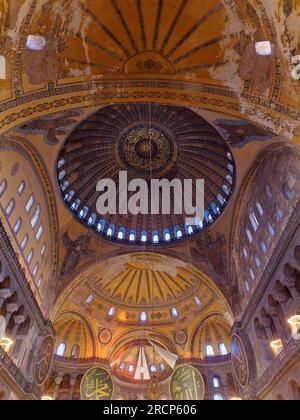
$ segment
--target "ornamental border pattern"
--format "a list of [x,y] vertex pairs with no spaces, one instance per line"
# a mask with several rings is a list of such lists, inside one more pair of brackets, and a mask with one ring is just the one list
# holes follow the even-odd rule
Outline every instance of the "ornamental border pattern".
[[[32,115],[32,120],[38,114],[68,106],[75,107],[82,107],[97,106],[97,101],[111,102],[112,99],[117,100],[163,100],[168,101],[175,100],[184,102],[189,106],[193,106],[192,102],[198,102],[199,106],[209,105],[213,107],[222,107],[228,110],[233,110],[237,113],[241,113],[241,104],[237,101],[238,95],[230,89],[215,87],[211,85],[154,80],[120,81],[100,81],[55,87],[53,83],[48,85],[48,90],[34,93],[8,101],[0,105],[0,114],[31,102],[56,97],[57,99],[21,109],[17,112],[8,115],[0,121],[0,130],[5,131],[5,126],[18,125],[18,120],[29,119]],[[250,116],[258,118],[264,122],[269,122],[280,128],[293,134],[300,119],[300,112],[280,104],[274,104],[269,100],[246,94],[243,98],[248,101],[248,108],[244,111]],[[135,88],[158,89],[166,89],[168,92],[150,91],[133,91],[127,92],[123,90]],[[66,98],[61,96],[76,93],[77,95]],[[203,93],[203,96],[195,96],[191,93]],[[216,95],[220,98],[210,98],[206,95]],[[276,114],[281,115],[286,118],[280,119]],[[169,92],[173,89],[182,93]],[[79,95],[87,90],[87,94]],[[257,109],[260,105],[264,110]],[[96,94],[90,92],[96,90]],[[292,121],[287,121],[287,117]]]

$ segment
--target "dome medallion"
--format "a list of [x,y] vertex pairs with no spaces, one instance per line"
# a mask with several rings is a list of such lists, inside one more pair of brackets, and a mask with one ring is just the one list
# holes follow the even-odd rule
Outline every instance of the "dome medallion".
[[143,124],[139,124],[125,131],[124,135],[121,136],[118,153],[125,166],[129,170],[136,171],[140,174],[157,174],[167,167],[173,161],[175,141],[161,128],[152,124],[148,127]]
[[[168,245],[201,233],[214,223],[223,212],[231,197],[235,183],[235,164],[229,147],[219,133],[203,118],[188,108],[149,104],[122,104],[110,106],[101,109],[81,123],[71,134],[62,148],[58,163],[58,179],[64,201],[77,219],[95,232],[111,241],[133,245]],[[177,196],[171,190],[171,214],[124,214],[111,214],[104,216],[98,215],[96,203],[100,195],[96,188],[99,181],[103,179],[112,179],[119,188],[119,174],[124,171],[128,173],[128,182],[138,179],[146,180],[150,191],[151,180],[155,179],[180,180],[183,186],[185,179],[205,181],[205,219],[195,226],[186,225],[187,214],[176,214],[175,205]]]

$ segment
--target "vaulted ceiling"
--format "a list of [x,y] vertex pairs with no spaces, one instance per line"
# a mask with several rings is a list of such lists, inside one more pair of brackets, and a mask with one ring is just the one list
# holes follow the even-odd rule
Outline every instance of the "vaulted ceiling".
[[[3,0],[0,6],[2,17],[0,28],[0,54],[6,57],[6,78],[0,81],[0,134],[3,140],[17,142],[36,156],[38,171],[43,172],[44,186],[49,180],[54,190],[44,188],[53,207],[51,214],[59,229],[59,234],[53,238],[53,253],[60,258],[51,289],[62,292],[81,278],[80,300],[84,300],[88,294],[95,293],[101,305],[107,299],[106,304],[127,305],[130,298],[134,307],[142,296],[146,304],[154,297],[146,291],[146,273],[160,277],[163,290],[155,288],[160,306],[171,296],[175,302],[181,292],[175,278],[159,273],[154,275],[148,267],[128,264],[110,277],[94,270],[98,263],[110,261],[120,255],[142,251],[154,252],[151,247],[112,243],[76,220],[63,201],[57,176],[57,165],[67,139],[76,137],[76,129],[98,115],[105,115],[107,107],[136,110],[138,104],[160,109],[186,109],[185,113],[195,115],[222,138],[230,149],[237,167],[236,183],[232,199],[216,224],[205,234],[160,251],[169,258],[175,258],[196,267],[220,287],[228,300],[232,300],[232,286],[229,260],[232,250],[230,239],[235,226],[234,213],[250,170],[258,166],[265,151],[278,143],[299,143],[300,133],[299,82],[292,77],[291,58],[299,54],[299,0],[97,0]],[[45,47],[39,51],[34,51],[25,45],[29,35],[39,35],[45,39]],[[272,48],[272,56],[257,56],[254,43],[269,40]],[[191,278],[185,273],[181,287],[189,286]],[[82,281],[87,269],[94,282]],[[108,279],[120,293],[115,295],[112,289],[108,290]],[[140,309],[133,313],[136,321]],[[189,292],[193,297],[195,283]],[[71,307],[76,303],[66,300]],[[136,294],[129,288],[134,286]]]

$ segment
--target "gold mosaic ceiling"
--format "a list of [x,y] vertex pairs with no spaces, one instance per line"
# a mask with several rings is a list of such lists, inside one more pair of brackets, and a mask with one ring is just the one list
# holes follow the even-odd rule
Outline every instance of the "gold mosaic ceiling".
[[[296,134],[300,118],[298,101],[299,85],[291,76],[291,55],[297,55],[299,34],[295,24],[299,0],[290,1],[289,7],[283,7],[282,0],[212,0],[208,2],[196,0],[71,0],[2,0],[3,21],[0,27],[0,53],[7,56],[7,80],[0,80],[0,95],[5,104],[0,122],[0,132],[39,116],[72,108],[105,104],[122,101],[139,102],[149,98],[155,101],[187,106],[195,106],[230,113],[240,117],[246,113],[248,118],[291,137]],[[29,34],[38,34],[45,38],[46,46],[42,51],[32,51],[25,46]],[[258,56],[255,51],[255,42],[269,40],[272,45],[272,57]]]
[[[185,73],[190,70],[202,77],[208,75],[209,69],[221,65],[223,61],[219,42],[223,40],[222,29],[225,25],[226,13],[223,3],[218,0],[211,0],[207,2],[202,2],[199,8],[199,0],[189,1],[151,1],[151,7],[144,1],[89,1],[83,2],[78,0],[72,2],[70,9],[58,34],[58,39],[61,46],[60,62],[62,72],[73,75],[82,75],[99,74],[99,72],[120,73],[124,71],[130,73],[157,73],[164,74]],[[73,31],[73,40],[64,47],[65,31]],[[214,36],[210,37],[210,29],[215,18],[220,23],[214,32]],[[147,58],[140,55],[145,50],[149,51]],[[72,28],[68,25],[71,15],[73,22]],[[232,34],[228,33],[228,39]]]
[[[62,295],[53,314],[54,319],[64,311],[74,310],[87,311],[92,318],[109,322],[113,320],[122,324],[130,324],[141,325],[141,313],[146,311],[147,322],[159,324],[173,323],[190,316],[196,317],[208,310],[214,305],[216,310],[220,313],[224,313],[229,310],[223,297],[206,277],[188,265],[173,258],[160,255],[145,253],[137,253],[114,258],[103,263],[99,263],[82,272]],[[172,312],[172,308],[176,309],[175,316]],[[114,307],[113,313],[109,312]]]

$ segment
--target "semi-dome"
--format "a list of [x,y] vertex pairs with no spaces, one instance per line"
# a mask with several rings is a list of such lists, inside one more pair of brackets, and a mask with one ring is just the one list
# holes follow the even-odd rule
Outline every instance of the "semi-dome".
[[[72,132],[61,151],[58,163],[58,178],[64,201],[77,219],[100,235],[120,243],[150,243],[156,245],[178,241],[203,231],[212,224],[223,212],[232,194],[235,181],[235,165],[229,147],[218,132],[200,116],[187,108],[150,104],[122,104],[103,108],[85,120]],[[116,214],[100,215],[97,211],[97,202],[99,195],[97,184],[102,179],[113,179],[118,189],[120,185],[119,176],[120,172],[128,172],[128,183],[134,179],[143,179],[148,183],[150,191],[151,180],[156,179],[180,180],[184,186],[184,179],[205,180],[205,209],[204,220],[198,220],[196,225],[191,226],[186,223],[187,214],[177,214],[174,202],[178,198],[171,195],[171,214],[151,214],[150,193],[148,198],[149,204],[149,214]],[[196,203],[196,190],[194,181],[193,194],[194,206]],[[134,194],[129,192],[128,199]]]
[[177,259],[151,253],[136,253],[116,257],[93,265],[80,273],[66,293],[57,309],[59,313],[67,311],[71,308],[77,311],[86,312],[94,319],[109,323],[113,321],[121,325],[133,325],[146,327],[150,325],[176,325],[179,321],[189,317],[196,317],[212,308],[221,313],[227,310],[223,298],[218,295],[214,286],[204,274],[185,263]]

